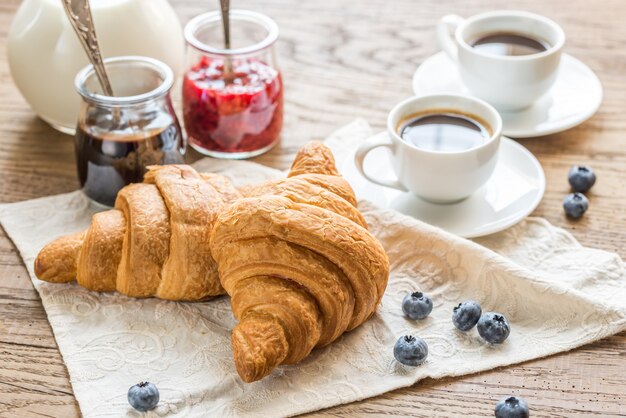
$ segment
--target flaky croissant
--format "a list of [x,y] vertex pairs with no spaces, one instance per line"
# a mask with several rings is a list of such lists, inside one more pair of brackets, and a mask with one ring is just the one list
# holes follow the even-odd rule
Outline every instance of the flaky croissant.
[[35,274],[42,280],[59,283],[76,280],[81,286],[98,291],[116,291],[134,297],[155,297],[172,300],[197,300],[224,293],[209,246],[211,228],[217,216],[228,204],[241,196],[227,178],[212,174],[200,174],[187,165],[151,166],[142,183],[126,186],[118,194],[114,209],[95,214],[88,230],[57,239],[43,248],[35,261]]
[[356,199],[350,185],[338,174],[331,151],[320,143],[311,142],[298,153],[287,178],[236,189],[223,176],[198,173],[185,165],[153,167],[145,177],[145,183],[126,186],[118,195],[115,209],[95,214],[89,230],[55,240],[43,248],[35,261],[35,272],[40,279],[53,282],[68,282],[75,279],[84,287],[99,291],[117,291],[135,297],[153,296],[175,300],[197,300],[226,292],[230,295],[233,312],[238,321],[231,338],[236,368],[243,381],[252,382],[269,375],[277,365],[295,363],[306,357],[313,348],[329,344],[344,333],[360,325],[374,313],[383,295],[388,279],[388,259],[380,243],[368,232],[366,223],[356,206]]
[[367,230],[366,223],[356,207],[356,199],[350,186],[337,172],[332,154],[324,145],[313,142],[302,149],[295,159],[288,178],[242,189],[245,198],[236,200],[216,220],[211,238],[211,251],[217,263],[222,285],[231,298],[232,310],[239,322],[234,329],[231,337],[234,359],[238,373],[245,382],[252,382],[267,376],[277,365],[296,363],[306,357],[313,348],[329,344],[343,333],[360,325],[373,314],[383,295],[388,279],[388,259],[381,245]]

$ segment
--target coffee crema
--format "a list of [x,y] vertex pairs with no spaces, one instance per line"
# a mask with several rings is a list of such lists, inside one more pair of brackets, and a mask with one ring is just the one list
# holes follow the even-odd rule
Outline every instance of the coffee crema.
[[551,47],[546,41],[523,34],[512,32],[494,32],[480,35],[476,37],[468,43],[472,48],[491,55],[504,56],[522,56],[535,54],[543,52]]
[[406,142],[420,149],[439,152],[456,152],[468,150],[480,146],[488,141],[492,134],[491,129],[480,118],[448,110],[416,114],[406,117],[399,125],[398,134]]

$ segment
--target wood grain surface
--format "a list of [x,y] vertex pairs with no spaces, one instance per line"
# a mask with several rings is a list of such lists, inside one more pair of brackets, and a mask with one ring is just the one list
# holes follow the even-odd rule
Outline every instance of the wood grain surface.
[[[582,60],[598,74],[606,91],[603,105],[594,117],[577,128],[559,134],[519,141],[539,158],[547,175],[547,192],[535,214],[571,231],[582,244],[626,255],[626,26],[626,1],[622,0],[376,0],[255,0],[237,0],[233,6],[261,11],[275,18],[280,26],[279,55],[286,86],[286,124],[281,145],[257,161],[285,169],[299,146],[309,139],[320,139],[357,117],[366,118],[375,129],[383,129],[388,109],[411,93],[411,77],[419,63],[437,51],[434,33],[435,22],[446,13],[455,13],[465,16],[492,9],[518,9],[542,13],[561,23],[568,36],[565,51]],[[527,363],[460,378],[422,381],[414,386],[360,402],[321,411],[310,416],[364,416],[373,417],[404,416],[442,417],[465,416],[493,416],[494,402],[508,394],[523,395],[531,406],[533,416],[575,417],[582,416],[626,416],[626,332],[577,350]],[[72,417],[80,415],[66,371],[42,306],[14,246],[2,231],[0,235],[0,417]],[[9,25],[21,0],[1,0],[0,5],[0,202],[12,202],[71,191],[77,188],[72,138],[54,131],[34,115],[12,83],[6,59],[6,41]],[[591,164],[598,174],[598,183],[590,194],[590,211],[577,223],[564,218],[561,202],[568,189],[565,173],[575,163]],[[183,23],[215,4],[205,0],[171,0]]]

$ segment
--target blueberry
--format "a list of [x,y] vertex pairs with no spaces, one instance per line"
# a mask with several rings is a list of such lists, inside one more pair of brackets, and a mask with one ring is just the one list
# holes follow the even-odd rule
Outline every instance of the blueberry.
[[414,320],[423,319],[427,317],[431,312],[433,308],[432,300],[425,294],[421,292],[413,292],[412,294],[407,294],[403,300],[402,305],[402,309],[405,315]]
[[579,193],[573,193],[566,196],[563,202],[563,207],[567,216],[576,219],[580,218],[587,210],[589,205],[589,201],[583,194]]
[[489,343],[494,344],[501,344],[506,340],[510,333],[510,326],[505,316],[499,313],[493,312],[487,312],[481,316],[477,324],[477,329],[480,336]]
[[505,398],[501,399],[496,405],[495,410],[495,418],[529,418],[529,409],[527,404],[524,399],[512,396]]
[[595,184],[596,180],[596,175],[590,167],[586,166],[582,166],[574,165],[570,170],[568,174],[568,180],[571,187],[574,192],[579,192],[583,193],[587,191]]
[[423,339],[409,335],[407,335],[399,338],[394,346],[394,356],[399,363],[410,366],[417,366],[423,363],[426,359],[428,355],[428,347],[426,343]]
[[453,309],[452,320],[456,328],[462,331],[468,331],[476,325],[480,318],[482,311],[477,301],[469,300],[458,305]]
[[130,405],[137,410],[142,411],[146,411],[155,408],[158,403],[160,398],[158,389],[153,383],[147,382],[142,382],[129,388],[127,396]]

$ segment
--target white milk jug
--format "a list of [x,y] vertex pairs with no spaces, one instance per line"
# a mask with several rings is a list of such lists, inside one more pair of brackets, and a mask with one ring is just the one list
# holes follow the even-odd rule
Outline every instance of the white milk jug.
[[[24,0],[17,12],[9,32],[8,45],[8,56],[12,77],[19,90],[37,115],[58,130],[72,134],[75,130],[81,100],[74,88],[74,79],[79,70],[88,64],[87,58],[64,12],[61,0]],[[184,52],[184,42],[181,25],[174,11],[166,0],[91,0],[90,4],[99,42],[104,58],[125,55],[139,55],[155,58],[166,63],[179,75],[183,68]]]

